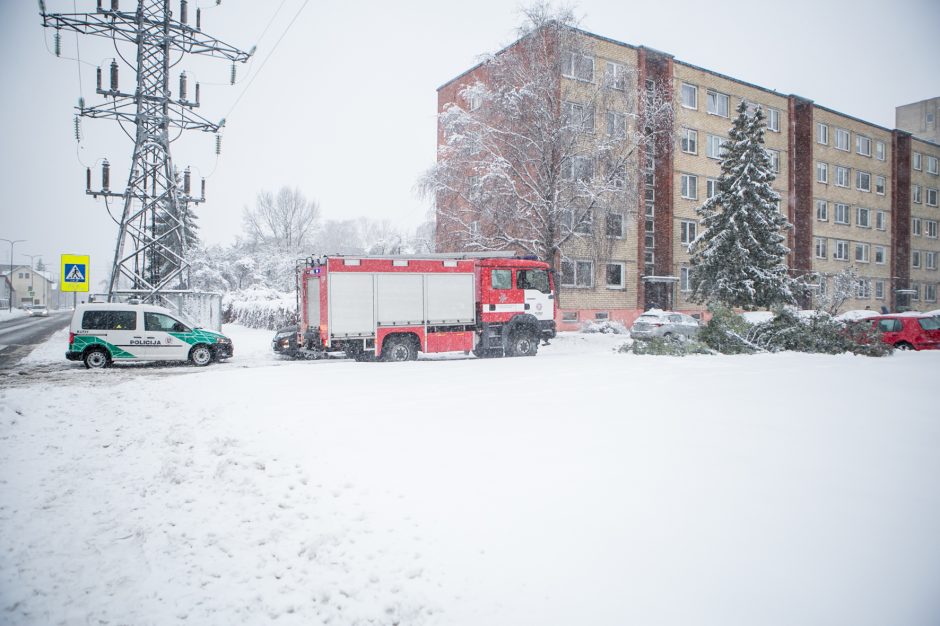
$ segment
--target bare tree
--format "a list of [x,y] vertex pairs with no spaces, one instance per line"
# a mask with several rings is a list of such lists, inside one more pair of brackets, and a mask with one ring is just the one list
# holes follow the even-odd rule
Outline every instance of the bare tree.
[[245,208],[243,212],[243,223],[245,231],[255,244],[270,244],[281,250],[290,251],[300,250],[311,241],[320,215],[319,206],[316,201],[308,200],[300,190],[283,187],[275,195],[268,191],[261,191],[258,195],[253,209]]
[[671,141],[673,107],[662,85],[637,85],[637,69],[625,66],[594,68],[593,40],[577,29],[571,10],[552,11],[543,3],[524,10],[525,20],[516,43],[483,61],[478,80],[460,90],[458,101],[447,106],[438,118],[443,137],[436,164],[419,180],[419,189],[436,202],[438,237],[446,249],[511,250],[532,254],[554,266],[564,247],[574,247],[600,258],[609,253],[608,218],[612,212],[626,217],[635,216],[639,205],[637,178],[642,146],[653,150],[657,142]]

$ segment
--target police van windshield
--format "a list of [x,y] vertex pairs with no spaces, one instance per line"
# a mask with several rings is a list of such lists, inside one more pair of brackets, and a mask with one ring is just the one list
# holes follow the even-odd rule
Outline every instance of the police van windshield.
[[543,293],[547,294],[551,293],[548,272],[540,269],[541,270],[518,270],[517,275],[517,287],[520,289],[528,289],[537,290]]

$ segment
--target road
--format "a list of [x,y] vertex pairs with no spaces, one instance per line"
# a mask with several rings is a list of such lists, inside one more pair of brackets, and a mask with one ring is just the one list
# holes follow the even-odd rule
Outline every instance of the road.
[[[49,317],[43,318],[24,317],[0,322],[0,369],[8,369],[13,367],[37,345],[47,339],[51,334],[67,325],[71,314],[70,310],[50,311]],[[67,347],[63,346],[63,355]]]

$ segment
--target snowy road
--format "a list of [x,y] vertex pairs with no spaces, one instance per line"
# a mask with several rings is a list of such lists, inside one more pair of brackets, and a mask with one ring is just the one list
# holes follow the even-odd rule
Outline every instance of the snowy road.
[[451,359],[400,364],[278,361],[269,351],[270,333],[231,328],[237,358],[208,368],[137,366],[91,372],[61,359],[66,338],[62,332],[23,361],[18,371],[0,378],[0,623],[261,624],[517,624],[916,625],[940,622],[940,415],[935,388],[940,353],[905,353],[882,359],[785,354],[744,357],[642,357],[612,353],[616,337],[567,334],[533,359]]

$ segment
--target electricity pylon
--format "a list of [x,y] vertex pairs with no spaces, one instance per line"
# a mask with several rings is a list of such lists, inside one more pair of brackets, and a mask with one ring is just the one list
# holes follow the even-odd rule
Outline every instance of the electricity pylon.
[[[194,112],[199,106],[199,83],[195,87],[195,98],[188,99],[186,73],[180,75],[179,91],[174,98],[170,90],[171,53],[195,54],[231,60],[233,83],[236,62],[245,63],[254,51],[244,52],[203,33],[201,29],[201,11],[197,8],[195,26],[189,24],[187,0],[180,0],[178,17],[172,13],[169,0],[138,0],[136,11],[120,11],[119,0],[110,0],[110,8],[102,8],[102,0],[97,0],[97,10],[90,13],[47,13],[44,0],[39,1],[43,26],[56,30],[56,53],[60,50],[61,30],[108,38],[136,46],[136,91],[130,93],[119,90],[117,60],[111,61],[109,88],[103,88],[101,67],[97,72],[97,93],[105,97],[107,102],[97,106],[86,106],[83,98],[79,100],[78,115],[89,118],[110,119],[134,127],[134,146],[127,187],[123,192],[110,191],[109,165],[106,159],[102,168],[102,189],[92,191],[90,167],[87,174],[86,193],[95,197],[117,197],[123,199],[123,210],[109,285],[109,301],[131,296],[150,302],[168,302],[166,295],[190,290],[187,233],[189,229],[189,203],[197,204],[205,200],[205,179],[199,197],[192,196],[189,168],[181,178],[174,168],[169,145],[184,129],[218,133],[225,121],[212,122]],[[179,133],[171,139],[171,130]]]

